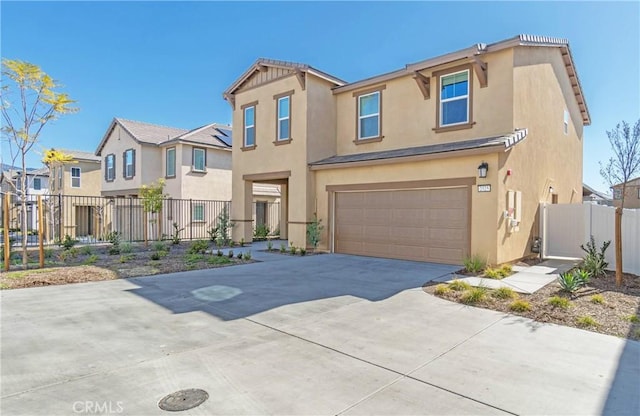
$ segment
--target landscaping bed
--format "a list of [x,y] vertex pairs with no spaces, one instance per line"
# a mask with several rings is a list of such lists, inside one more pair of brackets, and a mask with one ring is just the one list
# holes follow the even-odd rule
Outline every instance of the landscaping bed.
[[504,290],[497,291],[486,288],[468,288],[458,284],[445,284],[429,283],[423,288],[426,292],[448,300],[475,306],[514,314],[532,319],[538,322],[551,323],[585,329],[592,331],[636,340],[640,340],[640,277],[630,274],[624,274],[624,283],[619,289],[615,284],[615,273],[608,270],[604,276],[593,278],[586,284],[572,294],[567,292],[555,281],[533,294],[518,294]]
[[[127,243],[119,243],[116,250],[113,245],[72,247],[66,250],[47,248],[45,252],[45,269],[37,269],[38,251],[29,251],[30,270],[17,270],[21,263],[21,254],[16,251],[12,253],[13,262],[12,271],[0,274],[0,289],[10,289],[116,279],[178,272],[183,271],[222,267],[255,262],[249,254],[238,258],[238,249],[235,256],[219,255],[218,250],[211,242],[202,240],[191,242],[183,242],[173,245],[169,241],[131,244]],[[244,253],[248,251],[245,246]]]

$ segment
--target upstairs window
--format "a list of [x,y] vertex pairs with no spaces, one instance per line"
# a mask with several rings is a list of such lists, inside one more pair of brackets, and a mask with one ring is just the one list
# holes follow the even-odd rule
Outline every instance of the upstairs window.
[[381,136],[380,131],[380,91],[376,91],[371,93],[365,94],[358,96],[358,140],[378,138]]
[[192,155],[192,170],[199,172],[204,172],[206,169],[206,149],[202,148],[198,148],[194,147]]
[[613,199],[616,200],[621,200],[622,198],[622,189],[620,188],[614,188],[613,191]]
[[81,184],[80,182],[81,170],[79,167],[72,167],[71,170],[71,187],[74,188],[80,188]]
[[123,174],[124,178],[129,179],[135,177],[135,149],[127,149],[123,154]]
[[115,180],[115,155],[113,154],[109,154],[105,159],[105,180],[109,182]]
[[470,123],[469,110],[469,70],[465,70],[456,73],[440,76],[440,103],[439,114],[440,112],[439,126],[444,127]]
[[289,96],[278,98],[277,103],[277,140],[279,141],[290,140],[290,107],[291,97]]
[[33,189],[36,190],[41,190],[41,178],[34,178],[33,183]]
[[175,177],[176,175],[176,149],[177,148],[173,147],[172,148],[168,148],[166,151],[166,177],[171,178]]
[[244,108],[244,147],[255,147],[255,105],[252,105]]

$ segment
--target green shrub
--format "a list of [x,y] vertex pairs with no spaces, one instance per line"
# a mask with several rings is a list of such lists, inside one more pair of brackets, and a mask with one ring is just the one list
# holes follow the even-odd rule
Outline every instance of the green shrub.
[[111,246],[110,246],[107,251],[109,255],[119,255],[120,253],[120,246],[115,244]]
[[233,258],[234,257],[234,253],[233,250],[229,250],[227,254],[227,255],[229,258]]
[[223,256],[221,257],[210,257],[207,259],[207,263],[214,265],[224,264],[228,264],[233,262],[228,258]]
[[286,253],[287,249],[286,244],[282,243],[280,245],[280,253]]
[[439,284],[435,287],[434,291],[434,294],[438,296],[441,296],[447,294],[451,292],[451,290],[449,286],[445,284]]
[[161,259],[161,256],[159,251],[156,251],[152,253],[150,257],[151,260],[157,261]]
[[600,325],[595,319],[590,316],[582,316],[576,319],[576,321],[579,326],[584,327],[596,327]]
[[202,260],[205,258],[203,254],[197,253],[186,253],[184,257],[186,263],[190,263],[191,264],[196,263]]
[[107,241],[113,245],[119,245],[121,238],[120,239],[120,234],[116,231],[111,231],[113,232],[109,232],[105,237],[106,241]]
[[83,264],[87,265],[91,265],[96,263],[98,259],[98,257],[96,254],[92,254],[84,260]]
[[521,299],[517,299],[510,304],[509,307],[510,310],[516,312],[525,312],[530,310],[531,306],[529,302]]
[[77,244],[78,241],[72,238],[70,235],[66,234],[61,244],[64,249],[66,250],[70,250],[73,246]]
[[208,241],[204,240],[198,240],[191,243],[187,251],[188,254],[204,254],[209,247],[209,245]]
[[165,251],[169,249],[169,245],[168,247],[163,241],[154,241],[152,245],[152,249],[155,251]]
[[636,315],[628,315],[630,316],[626,316],[625,319],[626,320],[630,322],[635,324],[640,323],[640,317],[639,317]]
[[307,225],[307,231],[306,229],[308,241],[315,250],[320,242],[321,231],[325,228],[321,223],[321,219],[318,219],[317,214],[314,213],[314,218],[312,222]]
[[514,299],[518,297],[517,293],[512,289],[508,287],[501,287],[494,290],[490,293],[492,297],[494,297],[498,299]]
[[89,255],[93,254],[93,248],[90,246],[86,245],[79,248],[81,249],[79,250],[82,255]]
[[595,304],[604,304],[605,302],[605,300],[602,294],[595,294],[590,297],[590,301]]
[[243,258],[246,260],[251,260],[252,256],[251,251],[247,251],[246,253],[245,251]]
[[125,254],[127,254],[132,253],[133,249],[133,247],[131,243],[126,242],[121,244],[120,245],[120,253]]
[[548,304],[554,307],[562,308],[563,309],[567,309],[572,306],[572,304],[570,300],[566,298],[558,296],[554,296],[550,298],[549,297]]
[[503,264],[500,268],[498,272],[502,277],[506,277],[512,274],[513,270],[512,266],[509,264]]
[[216,255],[217,253],[218,258],[219,257],[223,256],[223,254],[222,250],[218,249]]
[[69,248],[67,251],[72,258],[76,258],[78,256],[79,252],[78,248],[74,247]]
[[606,276],[606,268],[608,264],[605,260],[605,253],[611,242],[610,240],[604,241],[599,251],[597,248],[594,237],[590,235],[590,240],[586,245],[581,245],[580,247],[586,254],[583,259],[582,268],[591,276],[595,277]]
[[289,251],[291,255],[295,255],[296,254],[298,249],[295,246],[291,245],[289,249]]
[[179,245],[181,241],[180,234],[185,228],[180,228],[178,224],[174,221],[172,225],[173,227],[173,232],[171,238],[172,244],[175,245]]
[[448,286],[451,290],[456,291],[462,291],[471,289],[471,285],[463,281],[456,279],[453,280],[453,281],[448,284]]
[[119,262],[122,263],[126,263],[134,259],[135,259],[135,254],[129,253],[128,254],[124,254],[120,256]]
[[480,273],[484,270],[486,266],[486,262],[478,255],[474,255],[470,257],[465,257],[463,260],[464,267],[466,272],[473,273]]
[[267,251],[272,251],[273,249],[273,243],[270,239],[267,243]]
[[261,224],[257,225],[254,231],[254,238],[259,239],[264,239],[268,236],[270,231],[268,226],[265,224]]
[[504,276],[501,274],[500,269],[493,268],[489,267],[487,267],[484,272],[484,277],[492,279],[502,279]]
[[307,251],[305,248],[301,248],[300,247],[299,252],[301,256],[305,256]]
[[465,291],[464,291],[460,299],[463,303],[468,304],[475,304],[483,301],[486,299],[487,289],[486,287],[474,287],[470,289]]
[[[53,250],[49,248],[45,248],[44,251],[44,255],[45,259],[49,259],[53,258],[54,252]],[[2,257],[3,259],[3,254]]]
[[579,272],[578,270],[573,270],[560,274],[557,280],[563,290],[570,293],[574,293],[587,283],[584,278],[584,274]]

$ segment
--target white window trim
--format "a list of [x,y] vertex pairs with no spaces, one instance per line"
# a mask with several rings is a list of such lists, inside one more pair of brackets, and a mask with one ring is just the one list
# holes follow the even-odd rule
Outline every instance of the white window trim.
[[[80,188],[81,186],[81,168],[79,167],[71,167],[70,173],[71,183],[71,187],[74,188]],[[74,186],[73,183],[73,179],[75,178],[73,175],[74,168],[75,169],[77,169],[79,174],[77,177],[78,181],[78,186]]]
[[[106,176],[108,181],[112,181],[115,180],[115,154],[111,154],[107,156]],[[109,161],[111,161],[111,166],[109,166]]]
[[[255,121],[256,123],[255,116],[256,114],[255,109],[255,105],[253,106],[249,106],[244,109],[244,121],[243,119],[244,124],[243,129],[244,127],[244,132],[243,143],[244,147],[251,147],[255,146],[256,136],[255,138]],[[247,130],[251,128],[252,128],[254,129],[254,143],[250,145],[248,144],[247,143]],[[253,124],[249,125],[248,123],[247,125],[247,112],[251,109],[253,109]]]
[[[285,141],[290,139],[291,135],[291,125],[290,121],[291,111],[291,100],[290,96],[287,96],[278,98],[277,103],[277,109],[278,113],[277,122],[277,135],[276,139],[279,141]],[[289,115],[285,117],[280,117],[280,101],[287,99],[288,113]],[[282,138],[280,137],[281,129],[281,121],[283,121],[288,119],[289,123],[288,122],[289,127],[287,137]],[[255,112],[254,115],[255,117]]]
[[[192,171],[197,172],[206,172],[206,149],[202,148],[198,148],[194,147],[192,150]],[[201,151],[203,154],[203,165],[204,165],[202,169],[200,169],[195,166],[195,155],[197,151]]]
[[[468,85],[467,94],[463,96],[457,96],[452,98],[444,99],[440,96],[440,103],[439,114],[440,118],[439,123],[439,127],[446,127],[466,124],[470,124],[469,115],[469,108],[470,104],[469,99],[470,77],[471,75],[469,69],[464,70],[446,74],[439,76],[439,87],[438,94],[442,95],[441,94],[442,90],[442,83],[443,79],[447,77],[454,76],[461,73],[467,73],[467,81]],[[461,122],[445,124],[443,122],[443,107],[444,103],[449,102],[460,100],[466,98],[467,103],[466,108],[466,120]]]
[[[357,115],[358,117],[358,140],[364,140],[373,138],[377,138],[381,136],[380,125],[380,103],[381,98],[380,91],[375,91],[370,93],[361,95],[358,96],[358,111]],[[361,101],[362,98],[374,95],[378,95],[378,105],[377,112],[363,116],[360,115]],[[362,130],[361,132],[362,124],[361,122],[363,119],[370,118],[378,116],[377,129],[377,134],[370,136],[362,136]]]
[[[176,157],[177,153],[175,147],[171,147],[166,149],[165,156],[165,176],[171,178],[176,177],[177,175],[177,162]],[[173,151],[174,158],[173,159],[173,174],[169,174],[169,151]]]

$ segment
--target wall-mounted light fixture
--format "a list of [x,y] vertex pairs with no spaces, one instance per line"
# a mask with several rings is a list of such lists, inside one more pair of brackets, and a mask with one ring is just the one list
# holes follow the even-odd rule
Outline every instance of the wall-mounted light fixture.
[[554,193],[554,189],[551,185],[549,188],[549,193],[552,194]]
[[478,167],[478,176],[481,178],[486,178],[489,166],[488,163],[483,161]]

